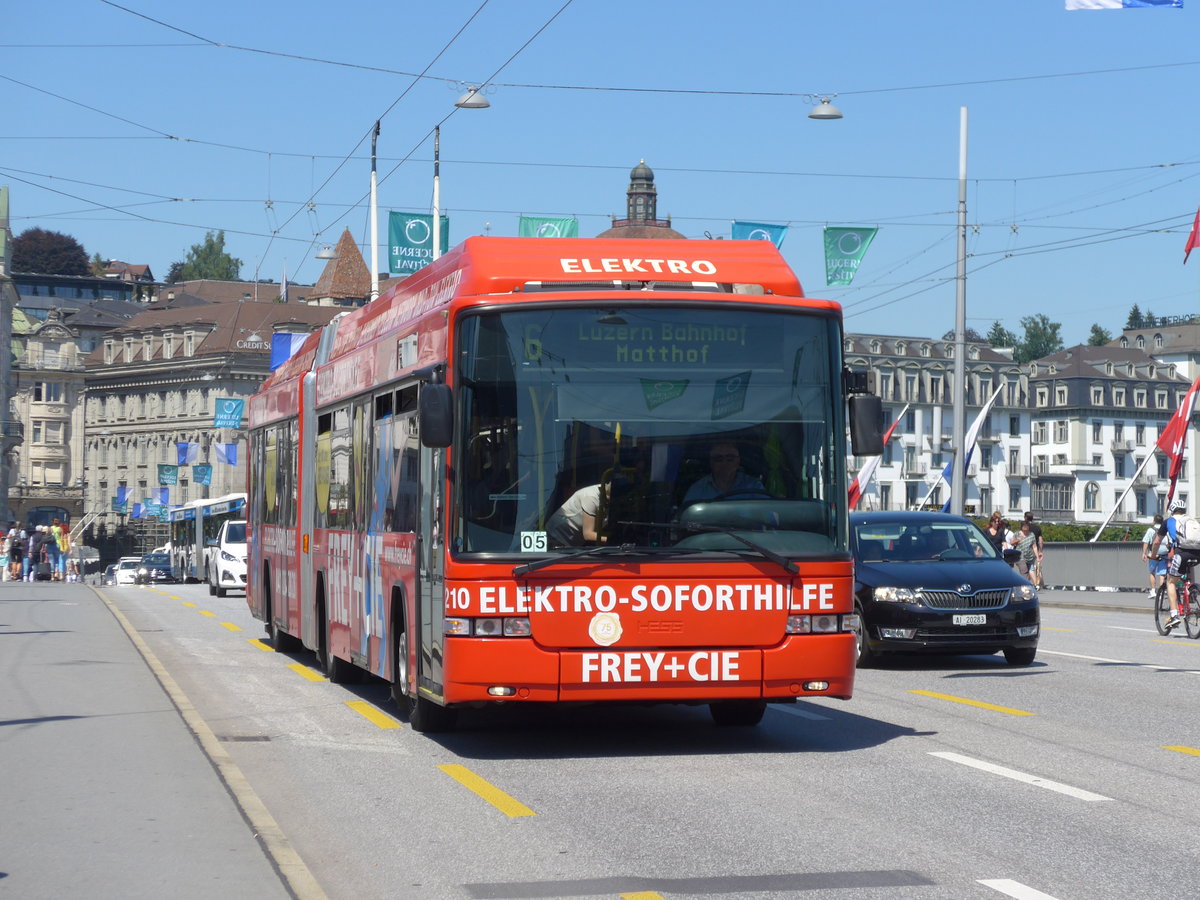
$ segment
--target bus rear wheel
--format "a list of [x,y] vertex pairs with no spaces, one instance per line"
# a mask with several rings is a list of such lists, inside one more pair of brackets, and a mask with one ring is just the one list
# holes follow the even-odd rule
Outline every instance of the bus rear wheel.
[[411,696],[407,694],[408,674],[407,632],[399,632],[393,645],[393,670],[394,680],[391,687],[391,696],[407,719],[411,728],[420,733],[431,733],[454,731],[457,719],[457,711],[437,704],[417,693]]
[[760,700],[729,700],[709,703],[710,713],[715,724],[722,727],[748,727],[757,725],[761,720],[765,712],[767,702]]

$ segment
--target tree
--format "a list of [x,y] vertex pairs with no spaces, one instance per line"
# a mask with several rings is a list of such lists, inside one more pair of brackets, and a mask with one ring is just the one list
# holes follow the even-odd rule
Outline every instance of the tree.
[[30,228],[12,240],[12,269],[16,272],[55,275],[89,275],[89,270],[87,254],[81,244],[74,238],[64,234],[39,228]]
[[91,274],[97,277],[104,277],[106,269],[106,263],[98,251],[93,255],[89,263],[89,269]]
[[1142,314],[1138,305],[1134,304],[1129,313],[1126,322],[1125,329],[1135,329],[1143,327],[1144,323],[1144,319]]
[[[976,343],[981,343],[986,340],[976,331],[969,326],[965,328],[964,337],[967,342]],[[942,341],[953,341],[955,338],[954,330],[944,333]]]
[[1157,318],[1150,309],[1147,310],[1143,316],[1141,327],[1146,328],[1153,328],[1157,323]]
[[1091,331],[1088,340],[1088,345],[1096,347],[1106,345],[1112,341],[1112,336],[1107,330],[1101,327],[1098,323],[1094,323],[1091,327]]
[[[207,232],[204,242],[191,247],[178,273],[180,281],[208,279],[213,280],[236,281],[243,262],[225,252],[225,240],[223,230],[215,233]],[[174,263],[168,278],[170,282],[170,275],[175,273]]]
[[166,276],[166,283],[176,283],[183,280],[182,274],[184,266],[183,261],[176,261],[171,264]]
[[1017,344],[1017,338],[1015,334],[1002,326],[1001,322],[997,320],[992,325],[986,337],[986,341],[994,348],[1014,348]]
[[1014,353],[1014,361],[1024,363],[1050,355],[1064,348],[1060,333],[1062,324],[1051,322],[1045,314],[1036,315],[1022,318],[1020,323],[1024,332],[1021,340],[1017,342]]

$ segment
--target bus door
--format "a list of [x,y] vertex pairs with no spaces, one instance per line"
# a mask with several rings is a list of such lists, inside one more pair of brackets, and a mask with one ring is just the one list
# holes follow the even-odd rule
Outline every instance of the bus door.
[[444,536],[442,532],[442,518],[444,502],[445,450],[422,446],[420,450],[420,514],[418,529],[419,564],[416,605],[418,622],[413,623],[412,633],[419,636],[417,686],[426,688],[439,698],[443,695],[444,607]]

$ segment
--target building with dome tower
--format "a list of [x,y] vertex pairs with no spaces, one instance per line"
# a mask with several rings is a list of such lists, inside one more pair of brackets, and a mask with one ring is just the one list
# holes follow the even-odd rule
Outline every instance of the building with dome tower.
[[596,236],[600,238],[675,239],[685,239],[685,236],[672,228],[670,218],[663,220],[657,219],[657,191],[654,181],[654,174],[643,158],[631,171],[629,187],[627,191],[627,210],[625,219],[614,218],[609,229]]

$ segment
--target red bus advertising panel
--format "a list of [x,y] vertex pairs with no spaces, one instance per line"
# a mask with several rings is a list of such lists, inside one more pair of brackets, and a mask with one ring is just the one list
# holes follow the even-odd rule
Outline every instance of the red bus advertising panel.
[[840,307],[804,297],[798,281],[770,242],[472,238],[367,306],[334,320],[264,384],[251,403],[249,604],[282,649],[311,648],[334,682],[370,675],[386,680],[417,730],[449,729],[461,705],[502,702],[707,702],[719,724],[755,724],[769,702],[852,695],[857,628],[846,522],[846,403]]

